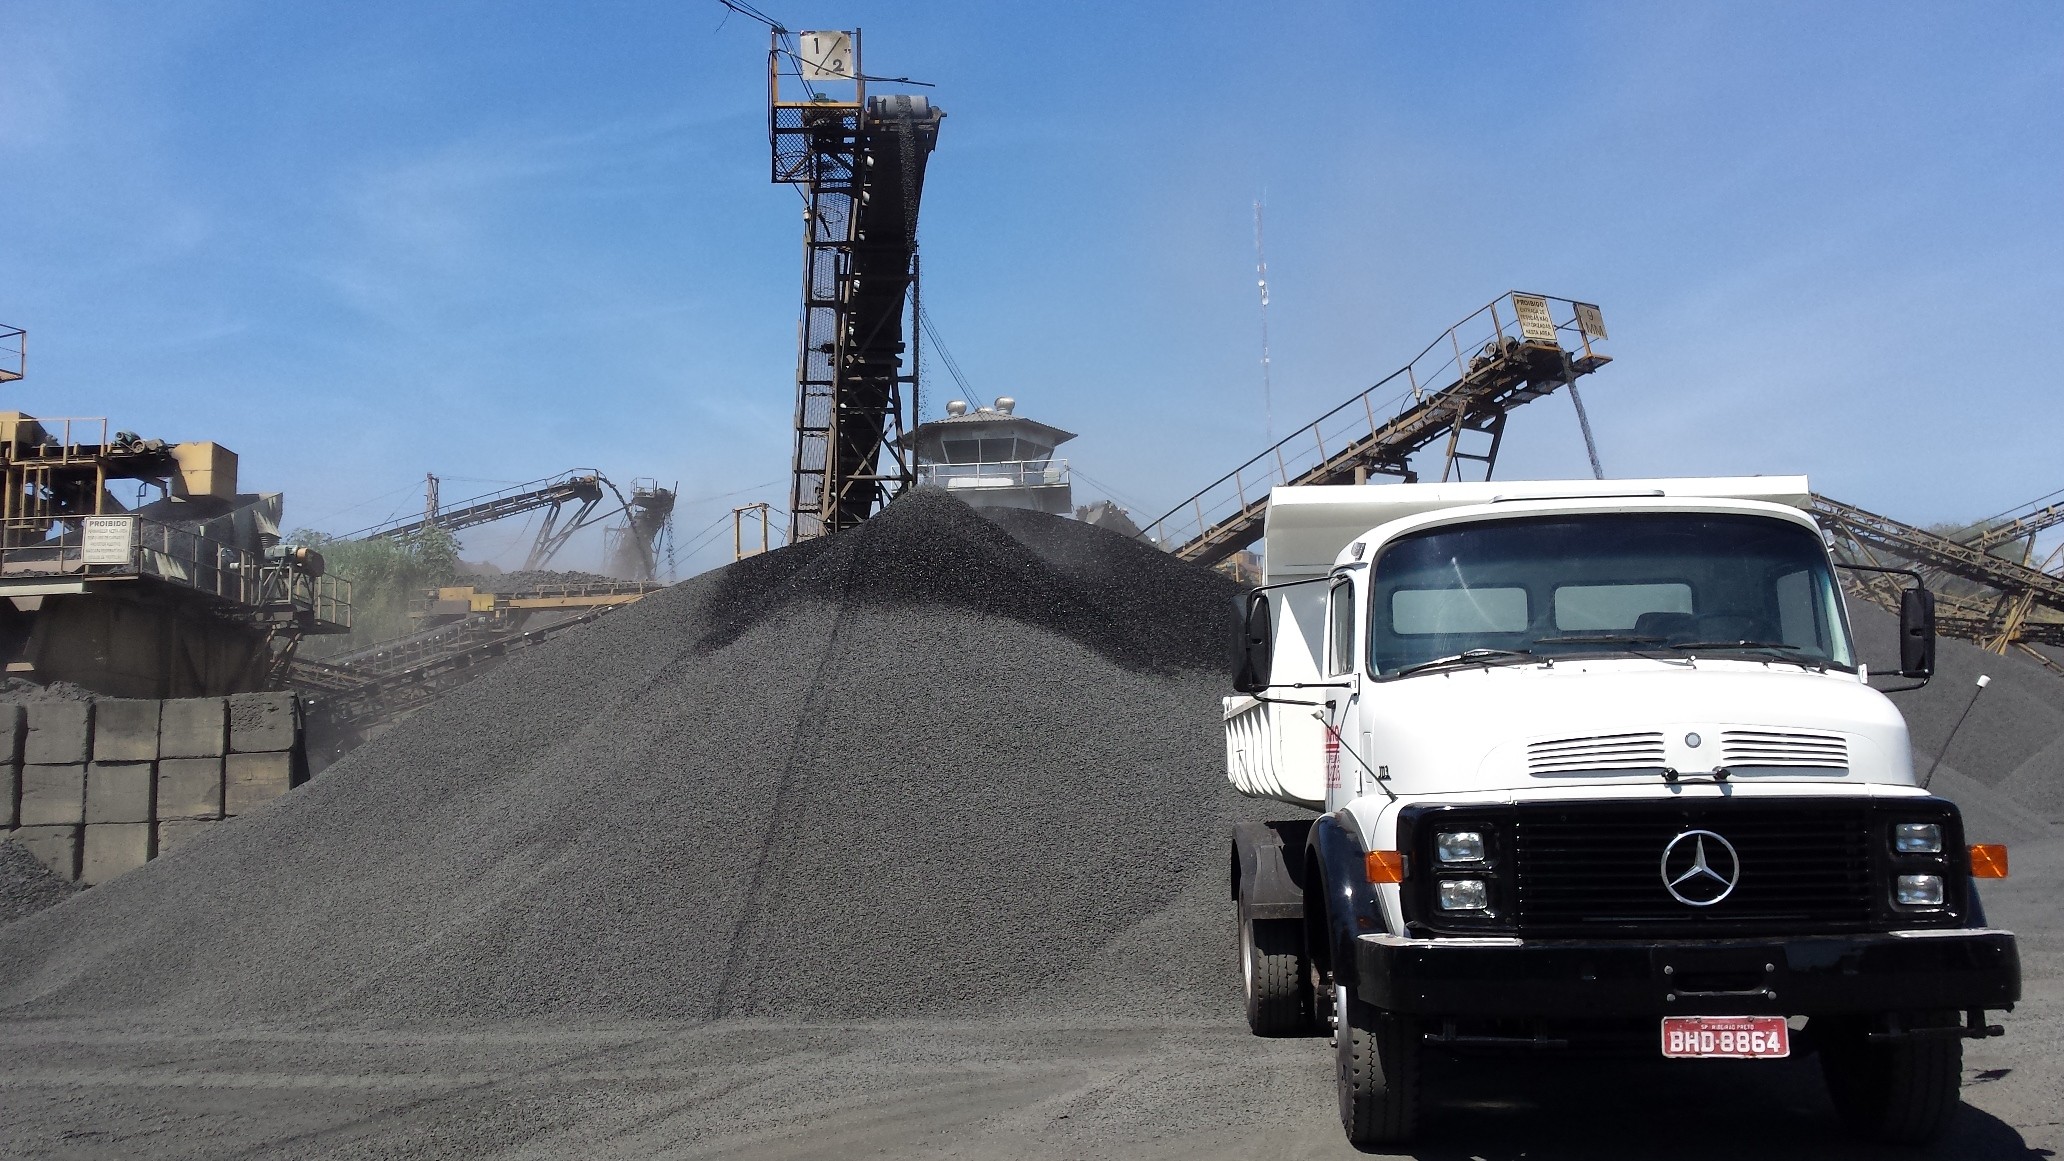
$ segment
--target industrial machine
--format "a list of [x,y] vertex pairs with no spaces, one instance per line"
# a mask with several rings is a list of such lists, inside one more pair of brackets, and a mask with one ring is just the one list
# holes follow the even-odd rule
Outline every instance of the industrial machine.
[[[1571,396],[1596,476],[1602,474],[1576,381],[1612,361],[1600,348],[1608,335],[1598,306],[1544,295],[1511,291],[1438,336],[1409,363],[1176,505],[1144,530],[1148,539],[1189,560],[1215,565],[1244,580],[1256,564],[1244,550],[1261,536],[1271,487],[1356,483],[1383,476],[1412,483],[1420,477],[1413,458],[1437,450],[1442,481],[1492,477],[1511,409],[1561,390]],[[2064,663],[2037,646],[2064,647],[2064,548],[2042,560],[2031,555],[2034,537],[2064,525],[2064,502],[2054,493],[1987,519],[1954,536],[1930,531],[1824,496],[1813,496],[1808,507],[1828,532],[1844,563],[1916,570],[1943,600],[1940,630],[2003,655],[2011,650],[2061,673]],[[1857,570],[1841,576],[1848,595],[1898,611],[1903,588],[1884,573]],[[2019,546],[2019,558],[2002,551]]]
[[[280,543],[281,495],[238,491],[237,455],[215,442],[172,443],[110,428],[107,419],[46,418],[0,411],[0,653],[8,674],[40,682],[67,681],[108,696],[139,698],[206,696],[279,688],[303,637],[350,631],[350,585],[326,574],[320,554]],[[3,328],[0,347],[20,356],[26,338],[18,329]],[[20,377],[18,356],[8,378]]]
[[1933,671],[1933,601],[1915,582],[1902,591],[1902,657],[1882,668],[1855,654],[1841,593],[1805,477],[1278,487],[1263,497],[1264,581],[1243,600],[1235,691],[1223,707],[1228,779],[1239,792],[1322,814],[1235,828],[1230,861],[1250,1025],[1260,1035],[1334,1035],[1340,1115],[1355,1145],[1397,1144],[1413,1133],[1426,1053],[1611,1047],[1656,1057],[1764,1060],[1816,1050],[1835,1106],[1853,1130],[1879,1141],[1918,1141],[1936,1134],[1957,1106],[1963,1039],[2002,1033],[1987,1017],[2020,997],[2016,939],[1987,925],[1975,880],[2007,873],[2005,847],[1968,844],[1958,809],[1916,777],[1906,724],[1880,687],[1925,682]]
[[[404,539],[433,526],[449,534],[518,516],[543,513],[523,567],[526,571],[546,569],[574,534],[621,513],[621,523],[604,528],[606,564],[615,575],[647,583],[657,579],[663,541],[669,536],[677,491],[648,479],[635,480],[628,498],[612,481],[595,469],[574,469],[543,479],[517,484],[450,505],[440,502],[435,475],[428,477],[424,514],[392,520],[339,537],[347,541],[381,538]],[[602,506],[608,497],[615,497],[615,506]]]
[[1207,565],[1226,560],[1261,537],[1272,487],[1366,482],[1374,474],[1415,482],[1420,475],[1411,458],[1429,447],[1442,446],[1441,480],[1462,479],[1467,471],[1481,469],[1481,480],[1492,477],[1510,410],[1562,388],[1573,398],[1589,444],[1589,427],[1574,383],[1612,360],[1597,347],[1608,336],[1597,306],[1535,294],[1510,291],[1441,334],[1406,365],[1185,500],[1145,528],[1149,538],[1181,557]]
[[[2044,560],[2033,559],[2034,537],[2064,524],[2064,505],[2052,494],[1984,521],[1954,536],[1933,532],[1824,496],[1813,496],[1811,509],[1827,530],[1842,560],[1874,568],[1844,574],[1849,594],[1897,610],[1900,590],[1880,569],[1889,566],[1914,570],[1938,590],[1943,606],[1939,623],[1945,634],[1973,641],[2002,656],[2010,650],[2063,674],[2064,663],[2036,646],[2064,647],[2064,578],[2056,571],[2057,553]],[[2014,556],[2001,553],[2019,547]]]
[[915,422],[918,405],[917,373],[903,371],[905,309],[918,295],[917,219],[926,166],[944,114],[922,96],[868,94],[869,77],[860,68],[860,31],[790,32],[774,25],[769,60],[769,132],[773,182],[795,185],[804,197],[804,281],[798,359],[789,543],[830,534],[861,522],[914,481],[914,465],[899,439]]

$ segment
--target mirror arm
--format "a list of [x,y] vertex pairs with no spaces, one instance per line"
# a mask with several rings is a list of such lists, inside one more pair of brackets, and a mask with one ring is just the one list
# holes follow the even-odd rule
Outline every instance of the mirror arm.
[[1250,599],[1252,595],[1267,591],[1307,584],[1318,583],[1328,583],[1336,579],[1333,574],[1327,575],[1273,583],[1255,586],[1247,591]]
[[1913,569],[1831,562],[1835,568],[1848,570],[1903,575],[1913,579],[1916,588],[1925,589],[1925,581],[1919,572]]

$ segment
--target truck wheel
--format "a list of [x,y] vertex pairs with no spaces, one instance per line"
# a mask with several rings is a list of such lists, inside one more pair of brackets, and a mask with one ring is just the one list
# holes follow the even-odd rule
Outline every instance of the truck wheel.
[[1243,965],[1246,1017],[1252,1032],[1258,1036],[1283,1037],[1310,1035],[1313,1027],[1311,993],[1301,923],[1294,920],[1254,920],[1242,912],[1239,921],[1239,942]]
[[1359,1149],[1405,1143],[1415,1132],[1419,1109],[1421,1036],[1415,1020],[1358,1001],[1352,987],[1344,990],[1340,1027],[1336,1036],[1337,1084],[1341,1117],[1348,1140]]
[[[1820,1039],[1821,1068],[1834,1106],[1851,1131],[1867,1139],[1885,1144],[1914,1144],[1931,1140],[1941,1132],[1959,1105],[1963,1044],[1959,1036],[1929,1036],[1882,1042],[1870,1041],[1862,1025],[1844,1025],[1829,1029]],[[1910,1023],[1918,1027],[1952,1027],[1957,1023],[1955,1013],[1942,1013]]]

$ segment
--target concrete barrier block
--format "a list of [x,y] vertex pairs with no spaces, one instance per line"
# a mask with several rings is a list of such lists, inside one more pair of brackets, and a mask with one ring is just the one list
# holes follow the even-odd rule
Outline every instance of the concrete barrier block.
[[95,761],[87,767],[84,822],[89,825],[149,823],[152,819],[153,776],[151,763],[111,763]]
[[90,886],[99,884],[139,867],[150,859],[152,826],[146,823],[90,824],[84,827],[80,881]]
[[18,765],[12,762],[0,763],[0,829],[12,829],[18,825],[18,802],[20,791],[20,770]]
[[78,826],[84,820],[84,792],[86,767],[82,764],[71,765],[26,765],[21,768],[21,785],[19,822],[22,827],[48,826]]
[[86,762],[90,755],[92,703],[83,701],[49,701],[32,703],[26,707],[23,761],[29,764],[54,765]]
[[230,754],[225,760],[225,814],[234,816],[245,813],[286,793],[292,786],[292,755],[284,753]]
[[298,696],[292,692],[267,692],[231,695],[228,699],[230,730],[229,750],[234,753],[265,752],[285,752],[295,749],[301,732]]
[[223,760],[215,758],[160,759],[156,768],[155,818],[160,821],[191,821],[219,819],[223,816],[224,794]]
[[93,726],[93,760],[108,762],[149,762],[157,757],[161,702],[153,700],[109,699],[95,703]]
[[155,823],[154,836],[154,857],[162,858],[172,851],[182,849],[197,839],[213,832],[211,828],[221,825],[221,820],[206,821],[198,820],[174,820]]
[[226,702],[221,698],[182,698],[164,701],[161,705],[158,756],[163,757],[220,757],[226,752],[227,732]]
[[0,705],[0,761],[20,763],[26,714],[24,706],[18,704]]
[[80,870],[80,826],[34,826],[20,828],[9,833],[6,837],[19,842],[55,873],[68,881],[78,880]]

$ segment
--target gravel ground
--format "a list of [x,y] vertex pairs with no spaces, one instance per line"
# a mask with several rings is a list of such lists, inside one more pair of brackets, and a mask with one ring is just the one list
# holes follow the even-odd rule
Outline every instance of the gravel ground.
[[53,873],[26,848],[13,841],[0,841],[0,927],[61,902],[75,894],[79,888]]
[[[946,498],[915,494],[855,533],[754,559],[663,593],[505,667],[354,754],[287,799],[134,874],[0,932],[0,1157],[644,1158],[649,1157],[1348,1157],[1333,1111],[1330,1052],[1323,1040],[1258,1041],[1240,1024],[1221,846],[1229,820],[1277,812],[1224,790],[1216,723],[1228,585],[1115,535],[1027,515],[989,524]],[[2021,931],[2028,996],[2003,1038],[1970,1045],[1963,1112],[1932,1157],[2035,1158],[2064,1149],[2064,1076],[2051,1047],[2064,1041],[2064,855],[2047,756],[2063,733],[2056,677],[1946,642],[1937,686],[1902,698],[1921,748],[1938,747],[1980,666],[1996,678],[1936,780],[1971,816],[1973,836],[2014,842],[2015,877],[1986,891],[1993,920]],[[1839,1134],[1810,1060],[1733,1065],[1555,1059],[1448,1062],[1419,1158],[1871,1157]]]

